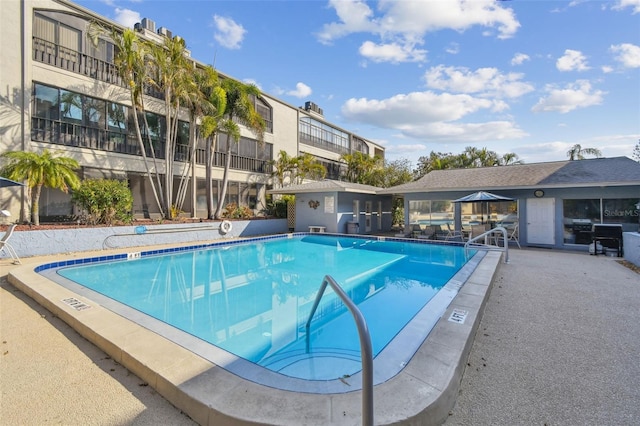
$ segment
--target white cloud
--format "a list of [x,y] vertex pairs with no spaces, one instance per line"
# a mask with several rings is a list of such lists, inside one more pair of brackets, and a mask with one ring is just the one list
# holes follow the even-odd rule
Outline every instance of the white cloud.
[[606,65],[601,67],[602,72],[606,74],[610,73],[614,71],[613,67]]
[[213,17],[213,25],[216,30],[213,38],[222,46],[229,49],[239,49],[247,31],[240,24],[236,23],[233,19],[219,16],[218,14]]
[[516,53],[512,59],[511,60],[511,65],[520,65],[526,61],[529,61],[530,59],[529,55],[522,53]]
[[563,56],[557,59],[556,64],[557,69],[561,71],[585,71],[589,69],[587,65],[586,57],[579,51],[568,49],[565,51]]
[[396,43],[380,44],[376,44],[370,41],[365,41],[359,49],[359,53],[364,57],[374,62],[390,62],[394,64],[404,62],[423,62],[426,58],[426,50],[417,49],[412,45],[407,44],[403,45],[400,45]]
[[458,43],[454,42],[451,42],[445,49],[446,52],[450,54],[458,54],[460,51],[460,46]]
[[292,96],[299,98],[303,98],[307,97],[312,94],[312,89],[308,86],[301,82],[296,83],[296,88],[297,89],[286,92],[287,95]]
[[436,138],[441,139],[454,138],[458,141],[471,141],[490,140],[521,137],[526,135],[512,123],[504,121],[497,121],[481,123],[467,123],[455,122],[475,112],[502,108],[503,103],[499,101],[495,102],[487,99],[476,98],[466,94],[439,94],[429,91],[395,95],[390,98],[379,100],[362,98],[358,99],[353,98],[348,100],[342,107],[342,115],[349,120],[368,124],[373,126],[396,130],[406,137],[413,138]]
[[617,10],[622,10],[628,7],[630,7],[633,9],[632,14],[640,13],[640,0],[617,0],[612,9]]
[[378,2],[377,15],[364,0],[330,0],[329,4],[336,12],[339,21],[325,24],[317,36],[320,43],[329,44],[339,38],[356,33],[368,33],[379,37],[381,41],[368,41],[360,49],[361,54],[368,54],[379,62],[425,61],[427,53],[414,47],[424,43],[425,33],[446,29],[451,29],[462,32],[475,26],[480,26],[490,29],[488,35],[497,31],[497,38],[511,38],[520,26],[512,10],[501,3],[490,0],[456,0],[440,1],[422,0],[408,1],[382,0]]
[[635,45],[628,43],[624,43],[617,45],[611,45],[610,50],[616,55],[615,59],[621,63],[624,67],[631,68],[640,68],[640,46]]
[[495,68],[480,68],[474,71],[468,69],[463,67],[447,67],[440,65],[431,68],[425,72],[425,79],[428,87],[445,91],[451,91],[459,93],[474,93],[484,97],[513,98],[519,97],[534,90],[534,88],[531,84],[521,81],[523,74],[517,73],[510,73],[504,74]]
[[127,9],[115,8],[115,15],[114,20],[118,23],[124,26],[129,28],[133,28],[135,24],[141,22],[141,15],[137,12]]
[[547,96],[540,99],[536,105],[532,109],[533,112],[554,112],[567,113],[576,109],[601,104],[606,93],[599,90],[593,90],[590,83],[586,80],[579,80],[574,83],[567,85],[563,90],[550,85],[546,87]]

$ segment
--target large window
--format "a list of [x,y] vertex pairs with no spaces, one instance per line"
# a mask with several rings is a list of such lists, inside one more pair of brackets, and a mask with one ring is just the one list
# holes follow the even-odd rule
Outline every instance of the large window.
[[349,135],[333,127],[309,117],[301,117],[299,125],[299,130],[301,142],[311,145],[321,147],[338,153],[349,152]]
[[631,199],[567,199],[563,200],[564,244],[590,244],[592,241],[592,235],[593,225],[602,223],[607,224],[621,224],[624,232],[631,232],[637,230],[640,217],[640,213],[636,206],[638,202],[637,198]]
[[[462,227],[466,229],[473,225],[498,226],[505,226],[509,227],[518,222],[517,201],[505,201],[501,202],[490,202],[460,203],[461,221]],[[441,226],[446,229],[447,224],[453,228],[455,205],[451,200],[411,200],[409,203],[409,220],[411,224],[416,224],[430,226]]]

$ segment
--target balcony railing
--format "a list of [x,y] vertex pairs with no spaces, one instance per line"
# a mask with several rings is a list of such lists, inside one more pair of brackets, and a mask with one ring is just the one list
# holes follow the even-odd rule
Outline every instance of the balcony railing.
[[[33,59],[38,62],[44,63],[61,69],[90,77],[97,80],[117,85],[123,87],[127,87],[127,85],[119,75],[117,68],[113,63],[98,59],[82,53],[69,49],[46,40],[34,37],[33,40]],[[144,90],[145,94],[158,99],[164,99],[164,94],[149,85],[145,85]]]
[[[32,117],[31,139],[35,141],[102,151],[141,156],[141,149],[135,137],[124,133],[105,130],[63,121]],[[239,156],[231,154],[231,169],[262,173],[270,173],[269,161],[260,159]],[[191,158],[187,145],[177,145],[174,154],[174,161],[188,162]],[[152,138],[155,156],[159,159],[165,159],[165,141],[157,138]],[[214,167],[224,167],[226,163],[226,153],[216,152],[213,159]],[[195,153],[196,164],[205,165],[205,149],[197,149]],[[145,151],[147,156],[151,157],[151,151],[147,140],[145,140]]]

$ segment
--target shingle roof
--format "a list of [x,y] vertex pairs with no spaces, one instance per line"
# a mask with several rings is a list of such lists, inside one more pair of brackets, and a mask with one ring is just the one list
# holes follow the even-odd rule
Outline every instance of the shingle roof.
[[341,181],[325,180],[307,183],[305,184],[293,185],[281,188],[266,191],[271,194],[287,194],[306,193],[329,192],[348,192],[363,193],[376,194],[381,188],[373,186]]
[[463,190],[490,190],[520,188],[553,187],[601,186],[640,185],[640,163],[625,157],[616,157],[566,161],[526,164],[480,168],[441,170],[433,171],[416,181],[378,191],[379,194],[406,193],[432,191]]

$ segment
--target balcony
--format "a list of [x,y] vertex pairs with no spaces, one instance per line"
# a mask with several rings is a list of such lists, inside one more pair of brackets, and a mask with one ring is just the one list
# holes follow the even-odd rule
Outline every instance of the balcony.
[[[140,156],[142,151],[135,137],[124,133],[95,128],[57,120],[32,117],[31,139],[34,141],[101,151]],[[261,173],[270,173],[269,161],[239,156],[232,153],[230,169]],[[180,162],[189,162],[191,158],[187,145],[177,145],[174,154],[174,160]],[[160,159],[165,159],[165,141],[157,138],[152,138],[155,158]],[[215,152],[213,162],[214,167],[224,167],[226,163],[226,153]],[[205,149],[197,149],[195,153],[196,164],[205,165]],[[145,140],[145,154],[151,158],[151,148]]]

